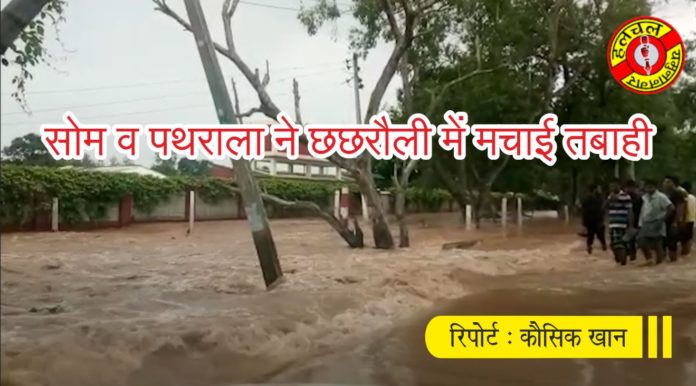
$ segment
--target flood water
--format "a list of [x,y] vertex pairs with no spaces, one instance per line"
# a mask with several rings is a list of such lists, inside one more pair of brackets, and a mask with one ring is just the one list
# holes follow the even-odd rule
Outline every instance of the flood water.
[[[200,223],[188,238],[183,224],[140,225],[120,230],[79,233],[2,235],[2,385],[206,386],[267,383],[325,383],[355,385],[469,385],[480,386],[527,385],[696,385],[696,256],[662,266],[644,266],[643,260],[618,268],[607,253],[584,254],[582,240],[555,219],[530,223],[522,235],[512,230],[505,236],[495,229],[465,233],[454,218],[413,219],[412,248],[396,251],[350,250],[320,221],[274,221],[272,225],[287,280],[277,290],[265,291],[248,231],[243,222]],[[673,359],[609,360],[438,360],[429,355],[424,344],[425,325],[437,314],[673,315]],[[442,251],[442,243],[468,239],[482,240],[472,249]]]

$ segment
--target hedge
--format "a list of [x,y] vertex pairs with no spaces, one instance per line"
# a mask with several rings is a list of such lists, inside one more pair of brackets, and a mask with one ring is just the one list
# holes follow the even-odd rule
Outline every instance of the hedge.
[[[195,189],[199,198],[206,202],[214,203],[221,199],[238,196],[231,181],[214,178],[174,177],[162,178],[126,173],[108,173],[46,167],[34,167],[11,165],[3,165],[0,189],[0,213],[3,223],[19,223],[25,218],[33,200],[39,203],[46,209],[50,206],[51,198],[55,197],[59,199],[61,221],[68,223],[75,223],[87,220],[95,221],[105,217],[108,208],[118,203],[126,193],[132,193],[136,209],[149,213],[159,204],[167,201],[176,194]],[[259,180],[260,189],[265,192],[287,200],[304,200],[324,204],[328,203],[335,190],[339,187],[338,183],[269,178]]]
[[[406,199],[407,203],[414,204],[429,211],[435,212],[439,211],[443,203],[452,199],[452,195],[448,191],[441,189],[428,189],[416,187],[410,187],[406,189]],[[500,192],[491,192],[490,195],[493,200],[501,200],[504,196],[513,201],[517,197],[521,198],[528,204],[527,209],[557,209],[560,203],[559,198],[547,192],[536,190],[529,194],[509,192],[504,193]],[[395,194],[395,188],[390,189],[391,194]]]

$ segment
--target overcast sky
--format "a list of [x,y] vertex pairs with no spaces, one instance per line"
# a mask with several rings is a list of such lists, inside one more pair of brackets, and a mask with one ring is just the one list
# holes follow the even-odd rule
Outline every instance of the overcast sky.
[[[13,69],[2,67],[1,98],[1,145],[6,147],[14,137],[36,131],[43,123],[60,123],[64,112],[70,109],[82,123],[195,123],[218,122],[193,37],[165,15],[154,11],[151,0],[68,0],[64,23],[60,25],[62,46],[49,33],[46,47],[54,57],[53,68],[43,65],[32,69],[34,78],[27,86],[28,101],[33,114],[28,116],[11,97]],[[348,34],[353,21],[348,17],[322,28],[316,36],[310,37],[296,18],[301,0],[242,0],[233,21],[237,49],[249,66],[263,68],[265,59],[269,60],[271,68],[270,93],[280,108],[291,112],[293,105],[291,90],[293,76],[300,82],[302,114],[306,122],[339,123],[355,122],[353,88],[345,82],[350,76],[345,62],[352,55],[348,47]],[[688,0],[676,0],[654,13],[670,22],[683,36],[696,31],[696,5]],[[383,45],[372,52],[360,69],[365,85],[360,95],[363,113],[372,89],[390,52],[391,46]],[[219,57],[224,74],[237,80],[243,111],[258,104],[255,94],[231,63],[223,57]],[[214,39],[224,42],[220,12],[223,0],[202,0]],[[394,103],[399,82],[395,78],[382,104]],[[143,146],[143,157],[139,164],[150,165],[155,157]],[[183,1],[169,0],[170,5],[185,17]],[[338,0],[339,7],[346,8],[351,0]],[[3,8],[9,0],[1,0]],[[306,5],[314,0],[304,0]]]

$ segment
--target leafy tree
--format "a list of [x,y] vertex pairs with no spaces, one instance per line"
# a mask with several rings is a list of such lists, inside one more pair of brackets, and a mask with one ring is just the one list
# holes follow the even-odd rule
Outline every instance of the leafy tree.
[[[572,5],[565,1],[538,1],[526,0],[515,2],[488,0],[484,1],[448,1],[449,6],[430,16],[431,27],[427,37],[413,43],[418,59],[411,65],[416,65],[414,87],[410,92],[415,111],[427,111],[432,118],[442,117],[447,110],[468,112],[470,121],[481,123],[515,122],[532,123],[538,120],[542,113],[552,109],[553,102],[566,90],[572,79],[559,88],[555,87],[560,70],[559,60],[568,54],[568,42],[578,30],[572,22]],[[468,203],[474,202],[474,212],[477,222],[485,205],[490,202],[490,192],[495,182],[510,161],[509,157],[492,160],[469,144],[465,161],[454,160],[452,154],[437,148],[432,161],[427,163],[431,170],[463,208]],[[402,98],[400,105],[406,106],[407,98]]]
[[207,161],[192,160],[187,158],[178,158],[173,155],[170,159],[166,160],[159,158],[157,158],[152,169],[168,176],[180,176],[203,177],[207,176],[211,163]]
[[51,155],[44,145],[39,135],[32,133],[13,139],[10,145],[5,147],[2,151],[3,156],[6,157],[6,161],[14,163],[19,163],[28,165],[45,166],[57,165],[58,163]]
[[28,166],[45,166],[56,167],[67,166],[94,167],[99,164],[87,154],[80,160],[55,160],[44,145],[39,135],[31,133],[13,139],[10,145],[5,147],[2,151],[4,157],[3,162]]
[[160,158],[157,158],[152,169],[153,170],[168,176],[175,176],[179,174],[177,167],[178,159],[174,154],[170,158],[165,160]]
[[[645,96],[627,92],[611,77],[606,64],[606,47],[611,34],[624,21],[640,14],[650,14],[650,3],[644,0],[602,1],[516,1],[452,1],[444,12],[433,16],[429,39],[416,40],[413,47],[419,58],[410,64],[416,67],[412,100],[416,111],[430,111],[433,118],[450,109],[469,112],[469,121],[478,123],[535,122],[543,112],[556,112],[561,123],[592,123],[625,122],[636,112],[645,113],[659,128],[653,160],[635,163],[637,171],[645,174],[678,169],[680,174],[695,169],[692,132],[695,103],[693,82],[685,77],[678,86],[657,95]],[[486,208],[490,190],[528,192],[541,188],[557,194],[571,202],[578,197],[581,185],[594,180],[605,180],[613,175],[615,163],[594,158],[587,161],[570,161],[562,150],[557,152],[559,159],[554,168],[537,161],[515,161],[506,157],[493,161],[472,146],[469,139],[466,160],[459,161],[437,147],[433,160],[423,163],[438,179],[426,178],[428,186],[444,186],[462,206],[473,202],[477,221]],[[459,81],[476,69],[497,69],[477,76],[474,82]],[[398,110],[409,112],[408,91],[401,91]],[[630,163],[621,161],[622,170],[629,169]],[[692,59],[687,65],[686,72],[693,71]],[[423,172],[420,180],[429,175]]]
[[206,161],[192,160],[187,158],[183,158],[178,161],[177,167],[178,173],[182,175],[193,176],[207,176],[211,165],[210,161]]
[[116,156],[112,156],[109,160],[109,166],[132,166],[137,164],[134,161],[127,158],[121,158]]

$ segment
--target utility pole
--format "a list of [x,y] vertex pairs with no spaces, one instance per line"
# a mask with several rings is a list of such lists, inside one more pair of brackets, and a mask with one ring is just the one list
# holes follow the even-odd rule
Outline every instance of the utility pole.
[[[268,223],[267,216],[257,183],[253,178],[248,160],[232,160],[237,183],[240,189],[242,201],[244,205],[265,282],[267,289],[271,289],[282,280],[282,273],[270,227]],[[201,5],[199,0],[185,0],[185,5],[195,39],[219,120],[220,124],[236,124],[237,120],[216,54]]]
[[362,122],[361,113],[360,96],[359,92],[360,88],[360,84],[358,64],[358,54],[354,52],[353,57],[352,65],[353,71],[353,77],[354,93],[355,103],[356,123],[360,124]]

